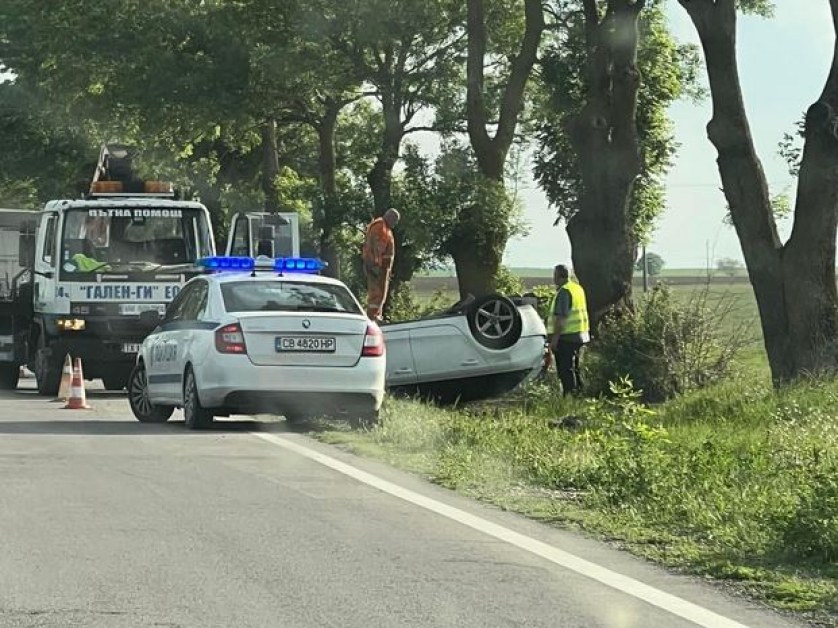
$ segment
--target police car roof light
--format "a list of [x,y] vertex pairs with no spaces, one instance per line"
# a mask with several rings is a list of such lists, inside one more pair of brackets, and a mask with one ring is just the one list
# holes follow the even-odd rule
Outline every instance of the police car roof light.
[[209,271],[249,271],[255,269],[255,259],[248,257],[208,257],[198,260],[197,265]]
[[279,272],[313,273],[317,273],[324,269],[326,265],[324,261],[314,258],[276,258],[274,269]]
[[318,258],[278,258],[274,259],[266,258],[236,257],[217,256],[198,259],[197,265],[208,271],[243,271],[272,270],[278,272],[308,273],[315,274],[326,268],[327,264]]

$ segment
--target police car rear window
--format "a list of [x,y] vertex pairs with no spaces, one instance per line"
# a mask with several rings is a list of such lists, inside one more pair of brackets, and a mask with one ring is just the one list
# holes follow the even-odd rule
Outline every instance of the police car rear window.
[[221,287],[225,308],[229,312],[279,311],[302,312],[337,312],[357,314],[363,314],[357,302],[345,287],[337,285],[298,281],[249,281],[222,283]]

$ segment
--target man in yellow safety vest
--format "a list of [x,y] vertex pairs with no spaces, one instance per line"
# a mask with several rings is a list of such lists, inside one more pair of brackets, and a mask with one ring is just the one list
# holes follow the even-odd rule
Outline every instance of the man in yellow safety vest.
[[547,316],[547,331],[551,350],[554,356],[564,395],[569,395],[581,389],[580,356],[583,346],[590,341],[590,328],[585,291],[579,284],[570,279],[570,273],[565,265],[557,265],[554,269],[554,282],[556,286],[556,292],[551,299]]

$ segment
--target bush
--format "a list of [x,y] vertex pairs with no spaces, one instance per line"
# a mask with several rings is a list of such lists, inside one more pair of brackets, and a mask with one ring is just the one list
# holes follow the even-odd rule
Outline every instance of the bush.
[[525,289],[521,278],[506,267],[501,265],[496,276],[496,291],[501,294],[508,295],[521,295]]
[[441,291],[435,292],[429,301],[423,303],[419,300],[410,284],[402,283],[389,293],[386,309],[386,317],[392,322],[399,322],[415,320],[444,309],[452,304],[452,300]]
[[727,333],[722,332],[733,308],[733,301],[723,297],[711,306],[706,290],[698,293],[685,304],[678,303],[667,286],[657,285],[647,300],[639,305],[633,314],[627,314],[606,321],[592,345],[586,364],[588,389],[595,394],[608,394],[610,384],[628,376],[643,393],[643,399],[648,402],[659,402],[685,392],[703,387],[725,378],[731,374],[735,357],[749,340],[741,328],[730,329]]

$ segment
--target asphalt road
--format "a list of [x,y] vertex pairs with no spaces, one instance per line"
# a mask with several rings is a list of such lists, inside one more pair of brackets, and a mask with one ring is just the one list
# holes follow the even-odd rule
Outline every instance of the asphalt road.
[[90,390],[91,411],[68,411],[25,390],[0,395],[0,626],[169,627],[447,627],[676,628],[695,625],[766,628],[794,625],[777,615],[691,578],[674,576],[597,543],[476,504],[380,464],[360,459],[286,430],[283,421],[226,420],[205,434],[185,431],[179,411],[168,425],[150,426],[134,422],[123,396]]

